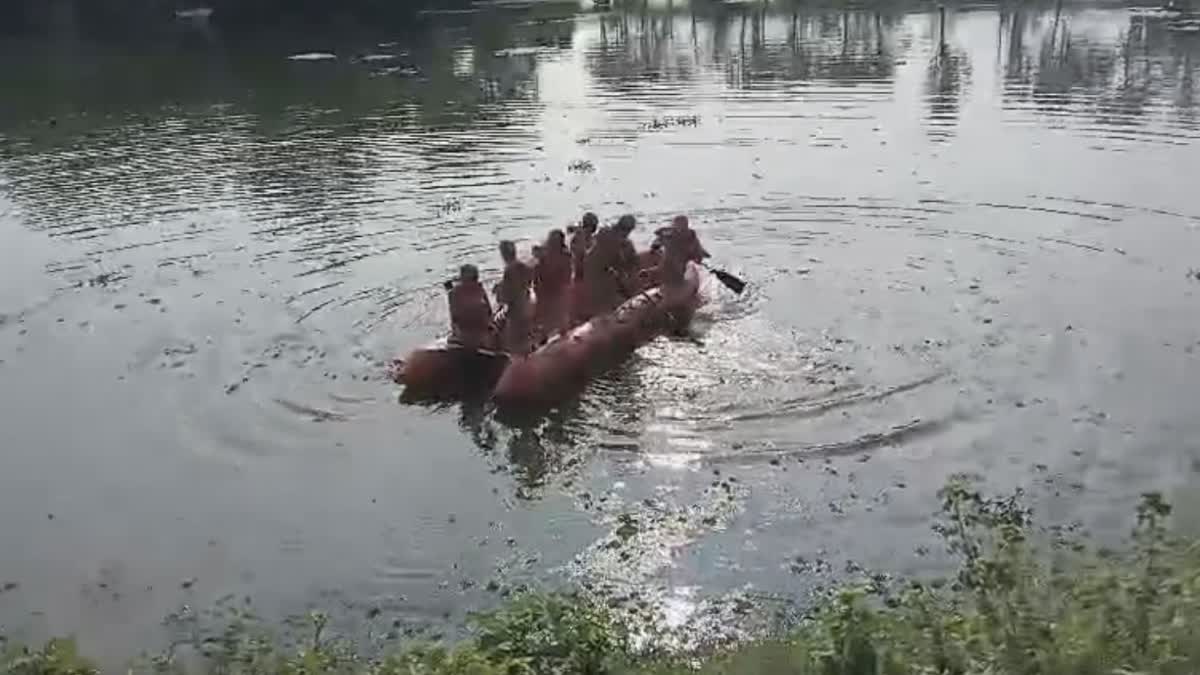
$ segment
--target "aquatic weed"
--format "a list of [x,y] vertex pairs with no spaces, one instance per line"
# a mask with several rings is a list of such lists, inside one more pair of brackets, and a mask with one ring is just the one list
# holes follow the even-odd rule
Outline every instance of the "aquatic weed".
[[[368,658],[349,643],[326,634],[327,618],[318,612],[308,616],[309,635],[300,646],[289,652],[251,621],[233,621],[224,632],[204,639],[198,671],[171,657],[151,662],[155,672],[301,675],[311,673],[389,675],[527,675],[592,674],[666,675],[674,673],[840,675],[960,674],[1067,675],[1114,674],[1181,675],[1200,672],[1200,560],[1196,543],[1171,537],[1166,526],[1172,509],[1158,492],[1142,495],[1128,551],[1117,554],[1082,546],[1054,529],[1038,529],[1019,492],[1000,498],[984,497],[967,476],[958,476],[940,492],[941,508],[935,528],[961,565],[949,579],[911,580],[904,584],[870,583],[849,585],[826,594],[787,633],[703,655],[671,655],[652,649],[633,649],[630,625],[621,622],[603,603],[582,594],[521,592],[495,610],[471,616],[472,636],[457,645],[422,644],[399,646],[382,657]],[[71,641],[52,641],[36,651],[14,646],[3,652],[0,672],[24,675],[87,675],[99,671],[77,654]]]
[[679,115],[673,116],[656,117],[642,125],[643,130],[660,130],[675,127],[695,127],[699,125],[700,119],[698,115]]
[[[1000,499],[986,498],[973,489],[969,477],[957,477],[941,492],[942,510],[936,529],[960,560],[959,572],[949,581],[916,581],[895,592],[854,585],[832,594],[788,636],[740,647],[700,664],[699,673],[851,675],[906,673],[1061,675],[1154,673],[1168,675],[1200,672],[1200,561],[1195,544],[1171,539],[1164,525],[1171,509],[1157,492],[1144,495],[1138,510],[1132,550],[1125,555],[1105,554],[1058,539],[1042,550],[1028,510],[1020,503],[1020,493]],[[696,672],[676,662],[640,671],[660,674]]]
[[39,649],[33,650],[25,646],[15,645],[3,649],[4,641],[0,640],[0,673],[15,675],[93,675],[100,672],[96,666],[78,654],[74,639],[52,639]]

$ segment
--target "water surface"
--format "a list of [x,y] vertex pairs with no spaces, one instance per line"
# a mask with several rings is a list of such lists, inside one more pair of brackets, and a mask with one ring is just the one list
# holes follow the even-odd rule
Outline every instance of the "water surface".
[[[0,43],[4,97],[0,120],[0,581],[19,585],[0,596],[0,626],[19,638],[78,630],[87,649],[113,660],[159,642],[157,625],[167,613],[246,595],[270,617],[318,606],[373,634],[453,625],[515,583],[576,581],[662,599],[677,622],[729,591],[792,600],[850,568],[912,573],[939,569],[928,526],[938,486],[954,471],[979,472],[990,490],[1027,486],[1053,518],[1120,535],[1139,492],[1159,488],[1182,500],[1200,464],[1194,397],[1200,341],[1194,268],[1200,268],[1198,39],[1159,13],[1113,5],[955,6],[940,20],[924,8],[836,10],[681,3],[605,12],[565,4],[439,15],[425,40],[291,37],[238,45],[201,31],[165,47],[20,40]],[[498,238],[529,243],[591,209],[608,221],[631,211],[645,227],[687,212],[720,263],[751,282],[742,298],[712,282],[692,340],[658,341],[532,428],[506,428],[480,406],[402,407],[382,364],[443,331],[447,316],[439,282],[466,260],[494,273]]]

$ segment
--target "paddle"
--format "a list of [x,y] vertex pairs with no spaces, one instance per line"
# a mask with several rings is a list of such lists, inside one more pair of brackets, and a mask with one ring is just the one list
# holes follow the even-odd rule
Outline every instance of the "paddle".
[[723,270],[712,268],[706,265],[702,265],[711,273],[724,285],[736,294],[740,294],[745,290],[746,282],[732,274]]

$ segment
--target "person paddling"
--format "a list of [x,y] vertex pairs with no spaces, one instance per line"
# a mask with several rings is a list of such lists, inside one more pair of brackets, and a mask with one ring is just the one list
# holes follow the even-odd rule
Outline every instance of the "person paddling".
[[478,269],[474,265],[466,264],[460,268],[458,277],[455,281],[449,282],[448,295],[451,323],[451,340],[468,349],[478,349],[489,345],[492,317],[492,307],[486,291],[480,282]]
[[638,254],[638,290],[645,290],[660,285],[659,270],[664,252],[664,243],[661,237],[656,236],[648,250]]
[[617,274],[619,289],[624,299],[631,297],[636,290],[635,285],[636,278],[639,267],[639,257],[635,246],[630,237],[636,226],[636,219],[631,215],[623,215],[614,227],[614,232],[617,239],[617,247],[616,258],[612,268]]
[[533,283],[537,301],[535,310],[537,323],[543,333],[547,336],[555,334],[564,328],[567,320],[566,313],[567,293],[571,278],[571,255],[568,249],[563,231],[558,228],[551,231],[542,245],[533,273]]
[[631,295],[638,258],[633,244],[629,237],[636,225],[635,217],[625,214],[614,225],[602,228],[597,232],[593,245],[586,254],[584,262],[584,280],[588,288],[589,314],[593,316],[613,310]]
[[665,286],[677,286],[683,283],[688,262],[699,262],[711,256],[701,244],[695,231],[690,228],[689,220],[686,216],[680,215],[674,218],[670,226],[657,230],[656,234],[664,244],[664,253],[659,268],[660,282]]
[[525,355],[530,351],[531,319],[529,291],[533,278],[532,270],[526,263],[518,259],[515,245],[511,240],[500,241],[499,249],[504,265],[503,277],[496,287],[497,303],[506,309],[502,339],[504,347],[510,354]]
[[571,235],[569,247],[572,264],[573,280],[582,281],[584,277],[584,264],[587,251],[591,248],[599,225],[598,217],[593,212],[586,212],[583,217],[580,226],[568,229]]

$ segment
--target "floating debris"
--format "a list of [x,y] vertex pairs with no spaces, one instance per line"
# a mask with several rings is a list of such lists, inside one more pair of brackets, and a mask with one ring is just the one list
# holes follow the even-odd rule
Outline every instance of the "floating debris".
[[185,20],[202,21],[209,19],[213,13],[213,9],[209,7],[198,7],[174,11],[177,19]]
[[76,283],[76,287],[104,287],[108,285],[128,278],[128,276],[118,271],[101,273],[85,281]]
[[514,47],[494,51],[492,55],[499,57],[534,55],[538,54],[542,50],[538,47]]
[[1127,10],[1130,16],[1160,19],[1169,19],[1178,17],[1182,15],[1181,11],[1177,9],[1169,7],[1138,7]]
[[395,75],[408,77],[421,75],[421,71],[417,67],[409,65],[403,66],[396,66],[385,68],[374,74],[379,75]]
[[638,533],[640,529],[636,515],[626,513],[618,516],[618,521],[620,525],[615,531],[615,536],[623,542],[627,540]]
[[305,53],[295,54],[288,57],[288,60],[293,61],[321,61],[336,60],[337,58],[335,54],[322,52],[311,52],[309,53]]
[[698,115],[692,115],[688,116],[668,116],[654,119],[644,124],[642,128],[646,130],[660,130],[675,127],[694,127],[698,126],[700,119]]
[[277,404],[291,412],[300,415],[308,417],[315,422],[345,421],[350,418],[346,415],[336,411],[326,410],[302,404],[297,403],[278,397],[274,399]]
[[437,206],[437,212],[440,214],[447,214],[461,211],[463,208],[463,201],[461,197],[449,197]]

